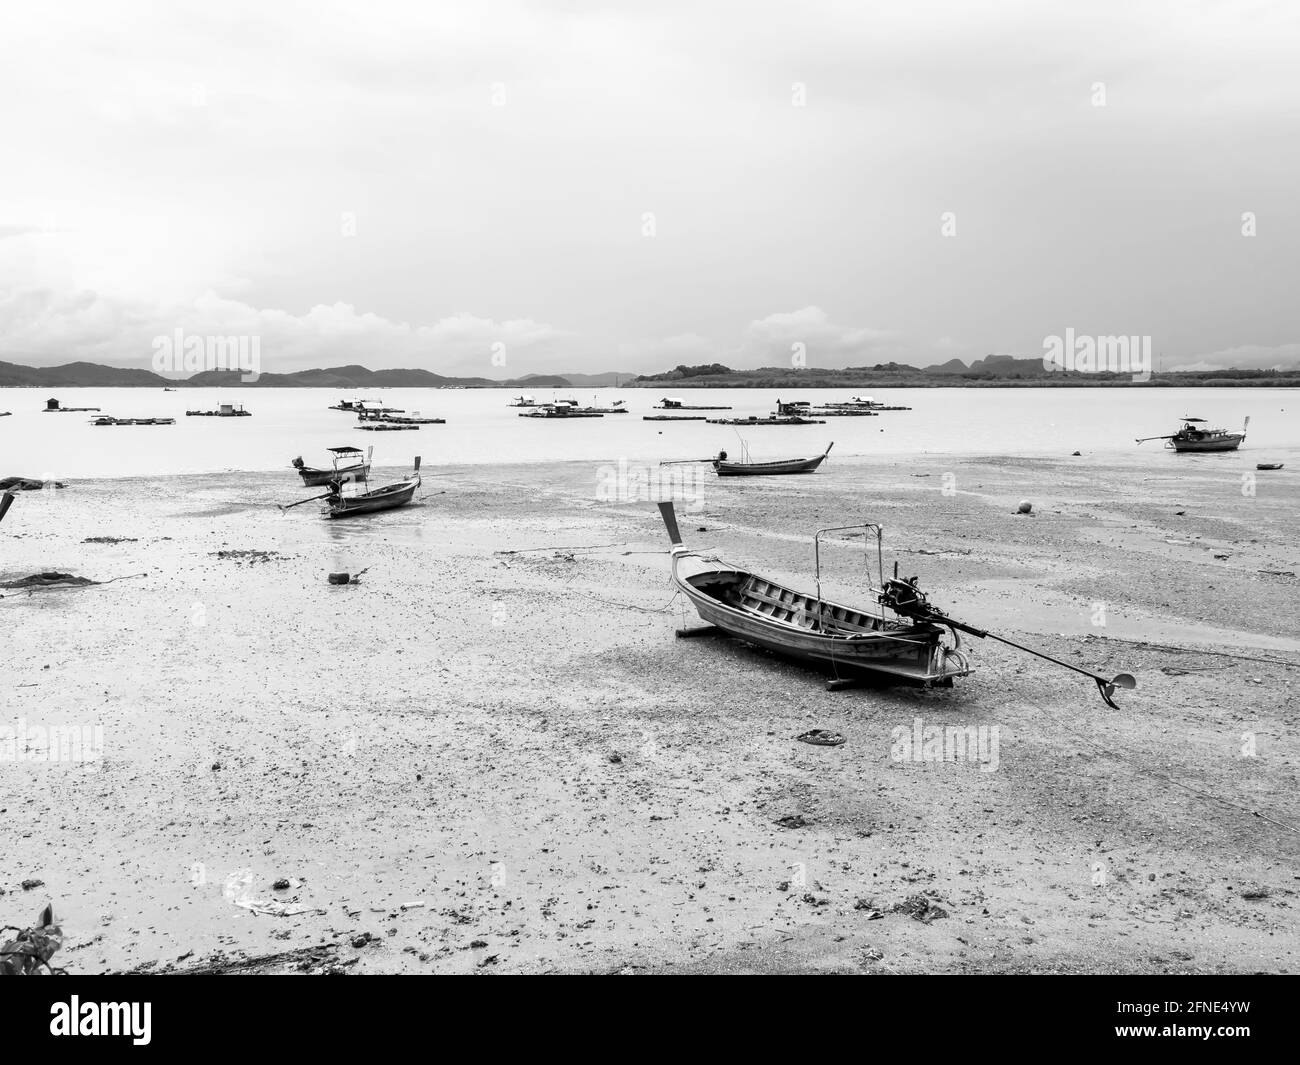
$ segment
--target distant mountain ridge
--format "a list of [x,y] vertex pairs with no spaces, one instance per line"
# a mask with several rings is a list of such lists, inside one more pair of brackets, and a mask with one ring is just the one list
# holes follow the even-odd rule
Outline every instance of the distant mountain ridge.
[[302,370],[289,373],[261,373],[256,381],[244,382],[242,372],[235,370],[200,371],[187,378],[167,378],[150,370],[77,362],[51,367],[30,367],[0,360],[0,387],[152,387],[156,388],[209,387],[231,388],[268,387],[316,387],[350,391],[371,388],[572,388],[605,387],[619,381],[630,381],[635,375],[609,373],[599,374],[545,375],[532,374],[518,379],[496,380],[483,377],[443,376],[424,369],[390,369],[372,370],[359,365]]
[[[358,365],[261,374],[255,382],[244,382],[240,370],[203,371],[186,378],[167,378],[150,370],[102,365],[81,361],[53,367],[31,367],[0,360],[0,387],[60,387],[236,388],[315,387],[355,394],[377,388],[517,388],[521,393],[610,387],[673,388],[713,387],[788,388],[999,387],[1122,387],[1142,384],[1126,374],[1045,369],[1042,358],[992,354],[967,364],[958,359],[923,368],[893,362],[871,366],[836,368],[778,366],[739,371],[717,363],[698,366],[679,366],[663,373],[638,376],[620,373],[547,375],[533,374],[507,380],[440,375],[424,369],[371,369]],[[1167,371],[1153,376],[1146,386],[1174,385],[1271,386],[1300,387],[1300,370],[1261,370],[1227,369],[1211,371]]]
[[696,366],[680,365],[670,371],[637,377],[628,386],[648,388],[863,388],[996,387],[1143,387],[1216,385],[1221,386],[1297,387],[1300,383],[1300,368],[1283,370],[1234,369],[1182,371],[1172,370],[1150,375],[1148,380],[1135,380],[1132,373],[1072,370],[1044,366],[1043,358],[991,354],[968,365],[955,358],[943,364],[921,368],[893,362],[868,366],[837,368],[776,366],[748,370],[732,369],[719,363]]

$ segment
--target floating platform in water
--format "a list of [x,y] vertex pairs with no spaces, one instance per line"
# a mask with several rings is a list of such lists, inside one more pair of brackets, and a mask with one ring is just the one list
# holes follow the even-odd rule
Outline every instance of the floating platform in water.
[[672,410],[706,411],[727,410],[734,409],[729,406],[717,406],[691,405],[685,404],[682,400],[669,397],[664,397],[655,409]]
[[237,407],[232,404],[221,404],[217,410],[202,411],[198,410],[186,411],[186,417],[193,417],[198,416],[205,417],[251,417],[251,412],[246,411],[242,405]]
[[705,415],[691,416],[652,415],[643,417],[644,421],[676,421],[680,422],[691,421],[706,421],[707,419]]
[[539,407],[537,409],[521,412],[518,417],[563,420],[570,420],[586,418],[601,418],[606,416],[602,413],[564,407]]
[[744,418],[707,419],[708,424],[736,426],[798,425],[821,425],[826,423],[822,420],[814,419],[798,416],[784,416],[770,415],[765,417],[752,416]]

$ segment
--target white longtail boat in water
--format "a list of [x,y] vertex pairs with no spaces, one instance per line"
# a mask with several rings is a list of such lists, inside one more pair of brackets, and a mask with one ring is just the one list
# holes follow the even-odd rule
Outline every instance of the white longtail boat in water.
[[1177,452],[1218,452],[1236,450],[1245,439],[1250,417],[1246,418],[1240,433],[1219,429],[1209,429],[1201,428],[1205,423],[1204,419],[1192,417],[1183,417],[1183,424],[1175,434],[1148,438],[1140,438],[1135,442],[1140,443],[1150,440],[1165,440],[1165,448],[1171,448]]

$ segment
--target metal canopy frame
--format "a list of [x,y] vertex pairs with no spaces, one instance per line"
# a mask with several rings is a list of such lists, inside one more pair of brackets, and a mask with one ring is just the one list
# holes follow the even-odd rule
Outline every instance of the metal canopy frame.
[[819,603],[824,603],[821,586],[820,563],[820,542],[822,537],[832,533],[861,532],[863,536],[864,554],[869,571],[869,532],[874,531],[876,539],[879,589],[884,587],[883,566],[883,527],[876,523],[864,523],[856,525],[821,529],[816,532],[814,538],[815,570],[816,593]]

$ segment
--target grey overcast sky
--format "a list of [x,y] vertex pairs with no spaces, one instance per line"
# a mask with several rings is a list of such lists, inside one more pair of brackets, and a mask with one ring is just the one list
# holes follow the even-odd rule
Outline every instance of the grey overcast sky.
[[46,365],[78,359],[148,367],[158,334],[260,335],[265,372],[350,363],[498,376],[555,371],[654,371],[683,362],[720,361],[739,366],[789,364],[792,343],[805,344],[809,365],[927,364],[999,353],[1039,356],[1053,333],[1149,335],[1165,367],[1300,364],[1300,3],[1155,2],[644,2],[602,5],[578,2],[136,3],[4,3],[0,23],[0,359]]

